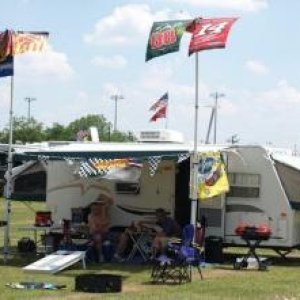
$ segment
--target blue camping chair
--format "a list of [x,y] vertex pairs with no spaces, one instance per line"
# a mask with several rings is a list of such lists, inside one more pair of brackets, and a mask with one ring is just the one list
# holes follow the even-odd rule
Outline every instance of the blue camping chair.
[[200,249],[197,245],[193,243],[195,230],[193,224],[188,224],[183,229],[182,236],[182,240],[171,240],[168,244],[165,254],[161,255],[154,260],[151,275],[152,279],[152,283],[169,283],[180,284],[184,282],[190,282],[192,279],[192,267],[196,266],[202,281],[203,277],[200,265],[202,261]]

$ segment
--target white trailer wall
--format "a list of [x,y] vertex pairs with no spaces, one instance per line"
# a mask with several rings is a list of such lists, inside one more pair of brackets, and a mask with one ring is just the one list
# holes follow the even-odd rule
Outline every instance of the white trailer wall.
[[51,210],[54,222],[58,223],[63,219],[71,219],[71,208],[81,207],[85,207],[97,199],[98,195],[102,193],[111,195],[114,200],[114,205],[110,208],[111,222],[112,226],[127,226],[133,221],[145,218],[147,214],[152,216],[155,209],[161,207],[174,214],[175,184],[175,163],[172,161],[162,161],[159,166],[156,173],[152,178],[149,174],[149,167],[145,162],[139,184],[140,182],[140,193],[136,194],[126,194],[118,193],[115,188],[116,181],[100,179],[84,179],[74,174],[74,170],[75,166],[70,166],[64,161],[49,161],[47,168],[48,177],[47,178],[47,207]]

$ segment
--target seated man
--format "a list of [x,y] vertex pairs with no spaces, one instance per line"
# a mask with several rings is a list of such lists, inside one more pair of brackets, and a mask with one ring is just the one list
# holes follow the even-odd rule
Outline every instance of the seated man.
[[96,254],[95,261],[103,261],[102,250],[102,242],[106,235],[108,231],[109,227],[109,222],[108,209],[112,202],[111,198],[101,195],[97,199],[97,201],[92,203],[91,207],[91,211],[88,217],[88,221],[89,233],[91,237],[92,241],[92,246],[94,247]]
[[140,230],[146,225],[157,225],[162,229],[157,232],[153,240],[152,245],[152,256],[154,257],[158,254],[162,252],[168,241],[170,237],[181,237],[181,229],[179,225],[175,220],[168,216],[166,210],[160,208],[155,211],[156,220],[150,220],[140,221],[135,225],[133,224],[126,229],[121,235],[116,249],[115,258],[122,261],[124,252],[128,246],[130,240],[129,233]]
[[152,246],[152,256],[155,257],[159,254],[161,254],[166,246],[170,238],[175,237],[180,237],[181,235],[181,228],[179,224],[173,219],[167,215],[167,213],[164,209],[160,208],[159,207],[156,211],[156,220],[157,218],[156,224],[160,226],[162,229],[161,231],[157,233],[153,241]]

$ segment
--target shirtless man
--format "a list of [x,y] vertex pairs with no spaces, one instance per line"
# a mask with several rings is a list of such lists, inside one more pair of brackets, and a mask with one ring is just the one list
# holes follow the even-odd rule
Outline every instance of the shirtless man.
[[95,248],[97,255],[96,260],[103,261],[102,252],[102,242],[105,236],[108,231],[110,225],[109,220],[108,209],[112,203],[112,199],[104,195],[100,195],[97,200],[97,202],[92,203],[91,207],[91,211],[88,217],[88,221],[89,233],[92,239],[94,248]]

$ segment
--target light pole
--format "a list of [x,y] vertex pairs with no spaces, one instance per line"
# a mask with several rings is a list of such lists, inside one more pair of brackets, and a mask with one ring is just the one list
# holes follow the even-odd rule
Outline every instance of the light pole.
[[216,92],[215,93],[211,93],[213,94],[209,95],[215,99],[214,109],[213,107],[214,111],[214,142],[212,143],[216,144],[217,140],[217,117],[218,103],[218,99],[221,97],[225,97],[225,94]]
[[118,100],[120,100],[124,99],[124,96],[123,95],[115,94],[113,95],[111,95],[110,98],[111,99],[114,101],[115,101],[115,105],[114,120],[114,132],[118,131],[117,130],[117,104]]
[[27,118],[29,123],[31,117],[30,112],[31,112],[30,110],[31,106],[31,102],[35,101],[38,99],[31,97],[27,97],[23,100],[26,101],[28,104],[28,111]]

